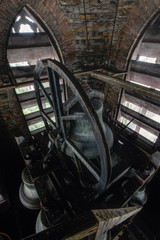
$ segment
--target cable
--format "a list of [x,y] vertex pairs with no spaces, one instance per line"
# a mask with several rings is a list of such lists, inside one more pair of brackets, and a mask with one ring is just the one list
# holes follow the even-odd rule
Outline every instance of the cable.
[[107,62],[107,67],[108,69],[110,58],[112,45],[113,43],[113,38],[115,30],[115,28],[117,17],[119,4],[119,0],[117,0],[117,3],[115,15],[113,26],[111,38],[111,41],[109,51]]

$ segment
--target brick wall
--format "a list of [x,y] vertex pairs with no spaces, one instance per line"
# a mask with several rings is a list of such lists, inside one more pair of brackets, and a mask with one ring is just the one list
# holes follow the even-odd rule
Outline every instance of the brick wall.
[[[15,0],[11,0],[8,5],[8,1],[2,0],[0,3],[0,36],[1,34],[0,43],[0,87],[9,86],[13,83],[11,76],[12,75],[8,64],[7,57],[7,44],[11,26],[16,16],[21,9],[25,6],[28,8],[41,23],[50,36],[55,42],[57,49],[62,50],[59,53],[61,57],[65,62],[68,67],[73,63],[75,54],[74,55],[75,49],[73,36],[66,18],[62,11],[59,7],[56,1],[50,1],[52,0],[45,1],[27,0],[29,1]],[[16,96],[14,92],[14,89],[10,88],[10,89],[0,91],[0,111],[3,119],[8,127],[9,131],[13,134],[26,134],[28,131],[19,105],[17,102]]]
[[8,130],[11,134],[12,135],[17,136],[22,133],[27,136],[28,134],[28,130],[25,123],[22,115],[20,109],[18,101],[16,100],[16,96],[14,90],[12,89],[9,89],[5,90],[0,90],[0,111],[2,115],[3,120],[7,126]]
[[[132,5],[128,5],[129,9],[124,9],[120,6],[118,10],[118,14],[117,19],[121,18],[122,15],[126,15],[125,19],[121,25],[120,32],[119,30],[117,39],[114,43],[112,49],[113,49],[113,53],[110,59],[110,64],[115,68],[121,71],[126,71],[129,62],[133,52],[138,43],[138,42],[146,28],[149,23],[150,23],[160,10],[160,1],[156,0],[134,0],[133,2],[132,0]],[[113,35],[116,36],[117,32]]]
[[[159,9],[160,4],[158,0],[102,0],[102,4],[95,0],[56,0],[10,0],[9,5],[7,0],[1,0],[0,3],[0,64],[0,86],[8,85],[11,84],[10,72],[7,63],[7,57],[6,52],[7,44],[10,28],[18,12],[25,6],[37,17],[54,40],[62,58],[67,66],[74,71],[84,70],[88,68],[101,67],[110,67],[119,71],[125,70],[133,49],[147,24]],[[1,103],[1,94],[0,97],[0,109],[8,126],[11,126],[15,130],[20,127],[17,124],[17,118],[21,122],[23,122],[23,118],[19,107],[16,103],[16,98],[14,95],[14,90],[10,89],[9,91],[2,90],[7,96],[6,105],[5,109]],[[106,106],[111,103],[115,112],[119,92],[116,88],[113,95],[107,95],[113,91],[106,91]],[[9,111],[9,115],[6,109],[10,109],[9,98],[15,103],[16,112]],[[100,87],[104,88],[104,84],[99,84]],[[98,82],[96,82],[96,88],[98,88]],[[113,101],[107,101],[107,99],[112,99]]]
[[[123,71],[127,71],[128,66],[133,53],[135,48],[148,25],[150,23],[160,10],[160,2],[157,0],[139,0],[127,1],[119,0],[119,3],[117,12],[115,28],[113,36],[112,47],[110,56],[108,66],[115,71],[121,72]],[[107,85],[105,91],[105,100],[106,98],[105,104],[106,106],[112,104],[112,115],[116,116],[115,115],[117,110],[117,99],[119,99],[120,89],[116,89],[113,95],[111,89],[107,91]],[[108,92],[111,92],[111,96],[107,96]],[[112,95],[115,100],[111,101]]]

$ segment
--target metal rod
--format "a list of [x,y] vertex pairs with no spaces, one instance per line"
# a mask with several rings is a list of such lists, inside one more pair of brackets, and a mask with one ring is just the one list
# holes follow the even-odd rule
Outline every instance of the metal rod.
[[84,16],[85,18],[85,24],[86,34],[87,46],[87,50],[89,50],[89,41],[88,36],[87,23],[86,11],[85,4],[85,0],[83,0]]

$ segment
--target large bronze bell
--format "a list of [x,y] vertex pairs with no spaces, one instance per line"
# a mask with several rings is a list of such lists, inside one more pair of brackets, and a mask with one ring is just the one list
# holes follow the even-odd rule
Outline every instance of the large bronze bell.
[[[94,133],[92,129],[91,124],[88,120],[84,119],[85,120],[81,119],[79,120],[75,120],[71,121],[70,126],[70,133],[69,131],[70,138],[84,155],[85,155],[90,159],[94,159],[98,157],[99,155],[97,144]],[[105,124],[102,118],[103,108],[103,103],[101,99],[97,98],[92,98],[91,101],[98,116],[103,129],[107,140],[109,149],[112,147],[113,143],[113,134],[110,128],[107,124]],[[82,113],[83,112],[79,104],[77,104],[70,110],[71,114],[77,115]],[[66,154],[70,156],[72,156],[72,151],[68,148],[66,148]]]

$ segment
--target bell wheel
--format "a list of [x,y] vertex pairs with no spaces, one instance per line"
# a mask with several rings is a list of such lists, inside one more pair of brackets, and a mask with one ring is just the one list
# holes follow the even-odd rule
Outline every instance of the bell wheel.
[[[101,194],[105,190],[111,174],[111,160],[109,146],[104,129],[96,111],[100,107],[100,103],[95,99],[91,100],[86,93],[78,81],[70,71],[61,63],[55,60],[47,60],[43,61],[38,61],[35,71],[34,80],[36,96],[41,115],[45,125],[45,128],[51,141],[61,147],[61,150],[71,157],[78,171],[85,171],[81,178],[85,175],[86,180],[81,179],[84,185],[86,181],[87,177],[91,179],[89,184],[91,188],[93,188],[97,196]],[[47,71],[50,91],[47,91],[41,80],[41,75],[43,71]],[[90,144],[92,145],[92,149],[96,148],[98,152],[98,161],[93,160],[89,153]],[[48,102],[52,110],[52,114],[48,113],[44,107],[42,99]],[[87,150],[81,146],[81,142],[85,142],[87,146]],[[85,128],[91,133],[89,137],[84,133]],[[61,86],[62,81],[67,94],[62,91]],[[90,143],[90,137],[95,139]],[[78,144],[75,136],[78,136]],[[94,103],[96,103],[96,108],[94,107]]]

